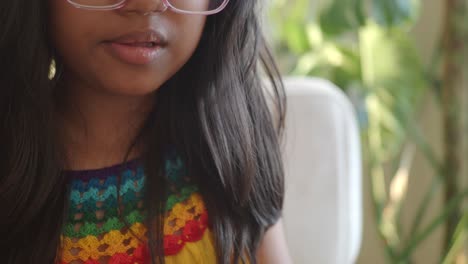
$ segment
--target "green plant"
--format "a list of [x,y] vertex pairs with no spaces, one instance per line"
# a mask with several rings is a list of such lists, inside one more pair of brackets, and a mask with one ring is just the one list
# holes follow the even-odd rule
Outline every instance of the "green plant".
[[[355,104],[359,115],[365,152],[366,167],[370,176],[377,228],[384,245],[389,263],[410,263],[415,249],[440,225],[445,225],[445,238],[441,262],[450,263],[468,237],[467,213],[462,204],[468,200],[468,189],[459,187],[461,176],[459,168],[464,157],[460,148],[462,139],[467,133],[462,133],[460,111],[462,102],[458,96],[462,88],[460,81],[464,62],[461,58],[466,55],[465,47],[468,43],[468,25],[464,16],[468,15],[466,0],[445,0],[445,17],[439,45],[428,65],[422,63],[417,49],[410,35],[410,31],[419,18],[421,0],[330,0],[317,3],[309,0],[273,0],[270,16],[272,38],[281,69],[285,74],[319,76],[330,80],[346,91]],[[421,152],[431,167],[434,175],[432,184],[415,213],[409,232],[403,232],[401,225],[401,209],[404,204],[408,181],[412,164],[416,152]],[[432,142],[428,142],[418,123],[424,103],[433,98],[439,103],[444,125],[444,154],[442,158],[437,156]],[[437,192],[443,192],[446,205],[437,217],[426,226],[422,226],[422,220],[426,215],[426,210]],[[390,179],[390,184],[386,184],[387,175]]]

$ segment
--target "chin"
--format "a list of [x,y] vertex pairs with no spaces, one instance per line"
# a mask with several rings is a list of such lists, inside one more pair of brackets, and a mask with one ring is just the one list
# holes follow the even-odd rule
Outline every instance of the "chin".
[[142,96],[149,95],[157,91],[161,85],[159,82],[139,82],[127,80],[122,80],[120,81],[107,83],[103,85],[104,89],[109,93],[116,95],[127,96]]
[[154,93],[158,90],[159,87],[142,87],[144,86],[135,87],[131,86],[133,87],[123,87],[120,89],[112,89],[112,91],[114,94],[118,94],[124,96],[145,96],[150,95]]

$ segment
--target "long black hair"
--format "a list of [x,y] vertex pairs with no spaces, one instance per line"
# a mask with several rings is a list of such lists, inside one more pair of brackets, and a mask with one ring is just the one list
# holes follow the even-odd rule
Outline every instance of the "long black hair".
[[[162,168],[168,146],[175,149],[184,162],[188,174],[198,185],[209,214],[219,263],[238,263],[241,259],[256,263],[255,257],[260,241],[268,227],[275,223],[281,215],[284,191],[282,162],[279,141],[284,120],[285,100],[283,84],[261,30],[258,12],[260,5],[255,0],[243,1],[231,0],[223,12],[208,17],[201,40],[194,54],[183,68],[159,88],[155,97],[155,105],[135,141],[143,141],[145,147],[142,154],[147,178],[145,198],[149,219],[160,219],[155,223],[148,220],[149,240],[153,262],[163,263],[162,224],[158,213],[163,208],[167,183]],[[52,80],[48,78],[50,62],[55,57],[58,72],[64,67],[55,55],[49,37],[47,0],[16,0],[0,2],[0,145],[0,256],[7,263],[54,263],[60,246],[60,236],[67,208],[67,181],[63,173],[62,147],[57,139],[58,129],[56,114],[58,77]]]

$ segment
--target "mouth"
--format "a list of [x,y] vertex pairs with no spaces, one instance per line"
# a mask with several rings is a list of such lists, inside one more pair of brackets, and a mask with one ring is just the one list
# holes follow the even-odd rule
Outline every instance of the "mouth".
[[104,43],[110,44],[114,44],[123,45],[131,47],[143,47],[147,48],[160,47],[164,46],[164,44],[160,42],[156,41],[147,41],[137,42],[139,41],[131,42],[113,41],[107,41]]
[[130,64],[143,65],[152,63],[159,58],[162,49],[167,45],[167,41],[164,35],[158,31],[150,29],[151,30],[138,31],[130,32],[104,42],[105,45],[113,56],[123,62]]
[[159,32],[154,30],[148,30],[144,31],[136,31],[125,34],[120,36],[113,39],[108,40],[108,42],[113,42],[124,45],[137,46],[149,46],[147,47],[156,46],[164,46],[167,42],[165,36]]
[[113,57],[121,62],[128,64],[135,65],[148,65],[156,61],[160,58],[162,47],[161,45],[155,42],[140,42],[128,43],[110,42],[106,42],[105,45],[107,49]]
[[155,42],[145,42],[127,43],[122,43],[114,42],[114,43],[122,45],[124,45],[132,47],[145,47],[150,48],[158,46],[162,46]]

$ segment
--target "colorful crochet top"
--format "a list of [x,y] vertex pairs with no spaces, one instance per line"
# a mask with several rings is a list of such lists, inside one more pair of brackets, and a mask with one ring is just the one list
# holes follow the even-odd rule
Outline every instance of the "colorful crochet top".
[[[71,184],[70,205],[68,218],[62,234],[62,245],[59,258],[60,264],[96,264],[100,263],[121,264],[136,264],[149,263],[149,252],[147,244],[146,228],[144,224],[144,213],[142,197],[145,187],[145,176],[142,165],[137,159],[126,163],[102,169],[79,171],[67,171]],[[165,214],[164,231],[164,241],[165,261],[169,264],[182,263],[215,263],[216,257],[213,236],[208,227],[208,215],[201,196],[196,186],[191,183],[184,173],[184,169],[180,158],[166,161],[166,173],[171,183]],[[118,208],[117,197],[117,173],[121,172],[122,165],[124,169],[121,178],[120,196],[122,207]],[[131,230],[120,219],[118,215],[119,210],[126,220]]]

